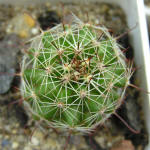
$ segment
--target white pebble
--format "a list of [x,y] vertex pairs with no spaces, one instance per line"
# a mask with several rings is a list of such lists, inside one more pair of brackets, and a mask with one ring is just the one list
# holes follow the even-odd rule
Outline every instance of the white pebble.
[[12,149],[17,149],[19,146],[20,145],[16,142],[13,142],[12,147]]
[[39,140],[37,138],[33,137],[32,136],[31,143],[36,146],[39,145]]
[[39,33],[39,29],[37,28],[32,28],[31,31],[32,34],[35,35]]
[[27,146],[23,149],[26,150],[32,150],[32,148],[28,146]]

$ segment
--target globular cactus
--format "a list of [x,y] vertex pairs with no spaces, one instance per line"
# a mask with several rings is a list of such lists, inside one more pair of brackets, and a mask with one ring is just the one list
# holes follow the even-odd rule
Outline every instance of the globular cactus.
[[127,86],[128,86],[131,73],[130,67],[126,64],[125,57],[115,39],[113,38],[105,27],[100,27],[80,21],[76,16],[71,24],[60,24],[43,33],[32,40],[31,46],[23,58],[22,67],[22,79],[21,90],[25,105],[27,106],[32,113],[34,119],[43,120],[52,127],[63,131],[70,130],[77,132],[84,133],[89,132],[97,126],[97,125],[102,124],[114,113],[121,103]]

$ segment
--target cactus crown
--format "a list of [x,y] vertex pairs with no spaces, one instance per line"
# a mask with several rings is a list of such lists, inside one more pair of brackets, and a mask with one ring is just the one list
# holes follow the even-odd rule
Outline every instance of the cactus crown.
[[129,83],[129,79],[131,75],[130,69],[125,62],[125,58],[114,38],[109,33],[105,27],[99,27],[89,24],[81,22],[76,16],[71,24],[60,24],[45,32],[44,32],[39,36],[34,38],[28,51],[23,58],[22,67],[22,81],[21,90],[26,104],[33,114],[35,119],[42,119],[55,128],[66,129],[70,129],[76,131],[88,132],[96,126],[103,123],[120,105],[126,88]]

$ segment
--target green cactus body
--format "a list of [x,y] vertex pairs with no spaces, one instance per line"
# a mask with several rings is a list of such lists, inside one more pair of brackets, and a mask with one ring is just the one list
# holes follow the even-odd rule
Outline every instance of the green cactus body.
[[26,55],[24,56],[22,64],[22,80],[21,91],[27,105],[32,112],[34,118],[38,120],[41,119],[46,121],[47,123],[55,128],[64,129],[70,129],[74,131],[88,132],[98,125],[103,123],[120,106],[125,90],[129,83],[129,79],[131,75],[130,69],[125,62],[125,58],[114,38],[109,33],[105,27],[99,27],[81,22],[77,17],[71,25],[65,24],[66,25],[61,24],[43,33],[39,36],[34,38]]

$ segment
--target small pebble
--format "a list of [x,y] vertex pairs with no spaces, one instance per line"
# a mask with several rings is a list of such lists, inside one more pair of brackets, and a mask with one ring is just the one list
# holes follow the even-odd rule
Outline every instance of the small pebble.
[[24,13],[24,19],[26,23],[29,27],[34,27],[35,25],[35,21],[31,16],[26,13]]
[[22,38],[27,38],[28,36],[28,32],[27,31],[23,29],[24,30],[19,31],[18,35]]
[[26,146],[26,148],[25,146],[23,150],[32,150],[32,148],[28,146]]
[[108,142],[107,145],[108,147],[112,147],[112,142]]
[[10,132],[11,130],[9,125],[5,125],[4,128],[5,131]]
[[11,144],[9,140],[4,139],[3,141],[2,139],[1,146],[4,147],[5,147]]
[[78,149],[74,146],[72,146],[71,150],[76,150]]
[[36,137],[32,137],[31,142],[32,144],[36,146],[39,145],[39,141]]
[[12,144],[12,148],[15,149],[16,149],[20,146],[19,145],[17,142],[13,142]]
[[33,35],[37,35],[39,33],[39,29],[37,28],[33,28],[32,27],[31,32]]
[[12,131],[12,134],[16,134],[17,132],[16,128],[15,130],[14,128]]
[[135,149],[131,141],[127,140],[123,140],[122,142],[117,144],[117,145],[110,149],[113,150],[135,150]]
[[6,134],[5,139],[10,139],[10,137],[11,136],[7,135]]

